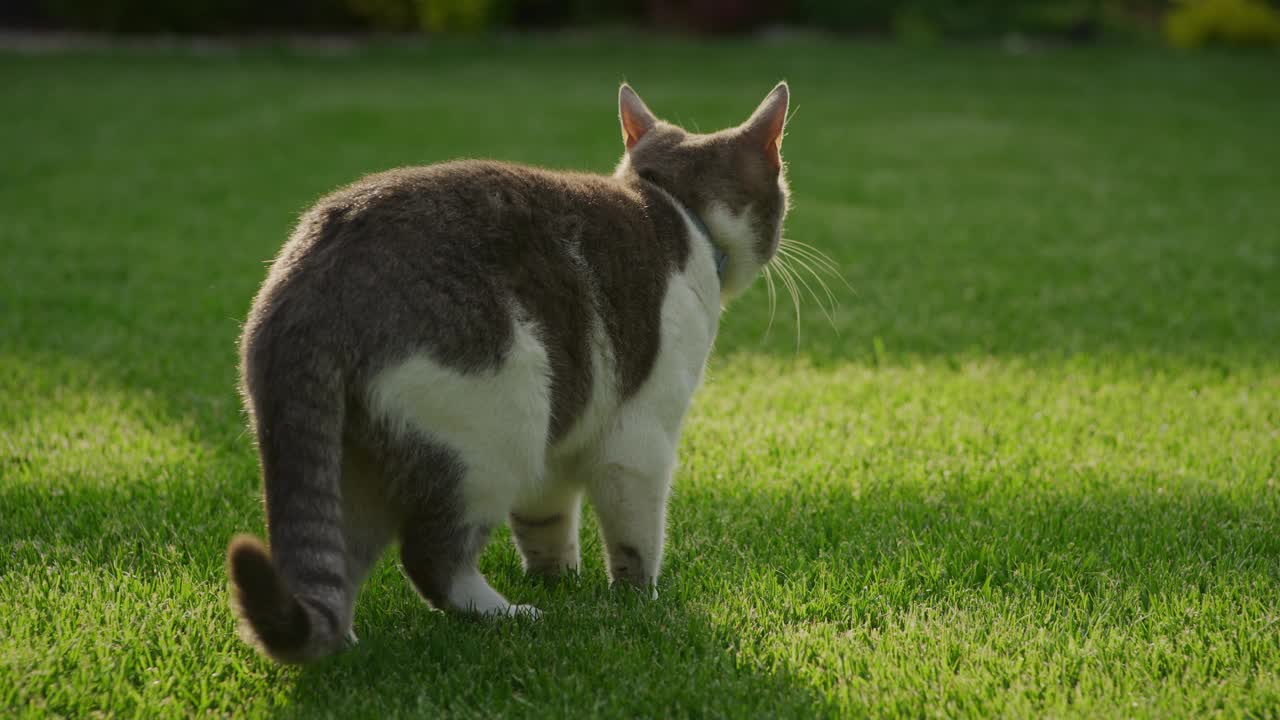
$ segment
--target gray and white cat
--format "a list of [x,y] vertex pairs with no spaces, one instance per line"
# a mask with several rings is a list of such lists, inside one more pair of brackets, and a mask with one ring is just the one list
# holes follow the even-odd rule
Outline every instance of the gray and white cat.
[[228,548],[229,574],[245,637],[277,661],[303,662],[336,652],[351,635],[354,598],[370,567],[391,541],[398,541],[405,573],[434,607],[487,614],[538,614],[531,606],[509,604],[479,573],[475,564],[492,528],[509,519],[528,573],[554,575],[579,568],[579,508],[585,491],[598,515],[612,580],[652,591],[662,562],[666,505],[681,425],[713,343],[722,303],[743,290],[778,250],[788,194],[779,150],[789,101],[786,83],[777,86],[743,125],[711,134],[692,134],[656,118],[628,85],[621,86],[618,103],[626,153],[612,176],[568,173],[487,161],[462,161],[374,174],[323,199],[303,217],[275,261],[250,311],[241,340],[243,392],[256,435],[264,482],[271,551],[251,535],[234,538]]

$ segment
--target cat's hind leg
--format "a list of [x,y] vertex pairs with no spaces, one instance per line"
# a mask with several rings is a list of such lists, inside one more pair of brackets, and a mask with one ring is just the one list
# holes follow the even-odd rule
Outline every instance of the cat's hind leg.
[[[346,560],[346,576],[352,598],[350,613],[354,614],[355,599],[372,566],[381,556],[399,528],[397,516],[392,510],[386,482],[382,469],[366,451],[350,444],[344,446],[342,473],[343,529]],[[357,640],[352,624],[352,617],[348,617],[348,631],[346,639],[349,644]]]
[[477,567],[476,562],[490,536],[490,526],[468,519],[463,488],[468,470],[453,454],[440,448],[423,448],[415,450],[397,481],[400,491],[397,499],[402,508],[400,531],[400,557],[405,572],[421,595],[436,608],[492,616],[519,614],[537,615],[533,607],[512,604],[490,586]]
[[395,447],[386,454],[397,464],[392,473],[396,503],[401,514],[401,556],[406,572],[423,595],[436,607],[496,614],[508,613],[512,608],[482,577],[474,564],[492,528],[505,520],[519,498],[533,492],[542,481],[551,411],[550,364],[536,326],[513,319],[511,341],[500,364],[495,367],[463,370],[443,363],[429,353],[417,353],[380,371],[370,382],[368,394],[372,416],[384,425],[383,441]]
[[476,558],[488,540],[489,532],[487,528],[464,526],[445,529],[432,523],[432,518],[420,515],[406,525],[401,541],[401,559],[406,572],[422,595],[436,608],[473,613],[485,616],[526,615],[536,616],[538,612],[533,606],[512,604],[492,588],[476,566]]

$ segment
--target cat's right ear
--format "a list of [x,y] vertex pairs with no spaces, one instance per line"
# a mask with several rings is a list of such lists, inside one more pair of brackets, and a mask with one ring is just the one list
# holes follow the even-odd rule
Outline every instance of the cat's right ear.
[[623,139],[628,152],[637,143],[656,125],[657,119],[631,87],[624,83],[619,89],[619,114]]
[[784,131],[789,103],[789,87],[784,80],[774,88],[743,126],[745,134],[753,144],[764,151],[766,159],[775,171],[780,171],[781,167],[780,149]]

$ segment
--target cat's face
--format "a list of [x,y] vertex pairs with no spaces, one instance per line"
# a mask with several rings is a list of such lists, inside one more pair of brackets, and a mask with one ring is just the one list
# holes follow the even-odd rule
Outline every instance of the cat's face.
[[699,216],[709,229],[714,243],[729,256],[721,293],[726,299],[743,291],[777,252],[789,198],[780,149],[789,98],[788,85],[780,82],[743,125],[710,134],[694,134],[655,118],[630,87],[623,85],[619,95],[620,118],[627,151],[615,174],[622,176],[632,174],[658,185]]

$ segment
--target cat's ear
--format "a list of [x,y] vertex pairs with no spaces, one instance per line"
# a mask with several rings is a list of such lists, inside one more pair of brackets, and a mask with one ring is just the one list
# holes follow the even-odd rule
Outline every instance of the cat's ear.
[[628,151],[648,132],[656,125],[657,119],[631,87],[624,83],[619,89],[619,114],[623,139]]
[[745,137],[750,145],[765,154],[765,158],[774,170],[781,170],[780,148],[783,136],[789,103],[789,87],[783,80],[766,97],[748,120],[742,126]]

